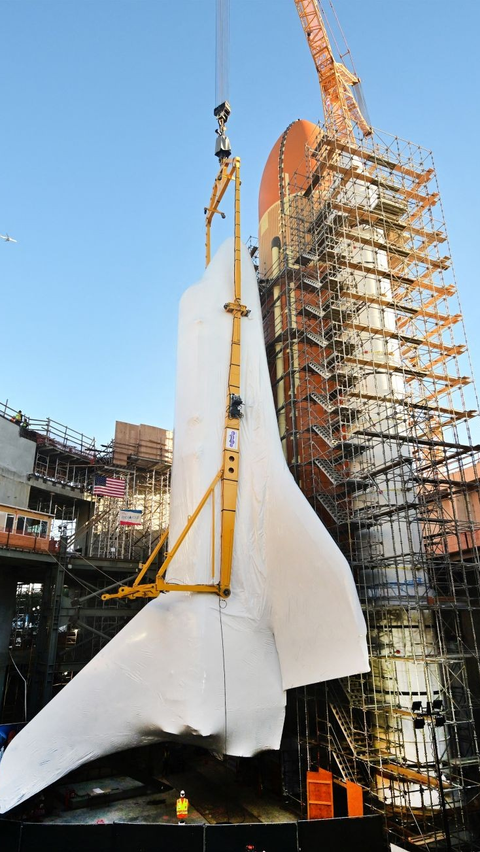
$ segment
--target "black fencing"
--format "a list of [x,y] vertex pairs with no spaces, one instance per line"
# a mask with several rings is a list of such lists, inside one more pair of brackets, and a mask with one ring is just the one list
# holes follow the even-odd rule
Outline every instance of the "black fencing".
[[101,825],[20,823],[0,819],[0,852],[38,852],[45,849],[49,852],[244,852],[246,845],[253,845],[258,852],[387,852],[389,847],[384,837],[383,820],[380,816],[354,817],[284,823],[229,824],[215,825],[138,824],[120,823]]
[[118,852],[204,852],[204,825],[148,824],[125,824],[117,823],[114,827],[114,844],[111,851]]
[[381,816],[370,816],[368,817],[351,817],[298,822],[298,849],[302,852],[344,852],[344,850],[351,850],[355,852],[382,852],[391,848],[384,835],[384,824]]
[[205,849],[209,852],[244,852],[246,845],[254,845],[256,850],[268,852],[297,852],[298,847],[297,840],[297,823],[270,823],[219,825],[206,825],[205,830]]
[[14,852],[19,849],[20,843],[20,837],[22,825],[16,822],[0,821],[0,848],[1,852],[10,852],[11,849]]
[[[86,825],[52,824],[22,823],[18,848],[12,847],[10,852],[39,852],[39,850],[48,850],[48,852],[110,852],[113,848],[113,825]],[[2,843],[0,843],[1,852],[7,852]]]

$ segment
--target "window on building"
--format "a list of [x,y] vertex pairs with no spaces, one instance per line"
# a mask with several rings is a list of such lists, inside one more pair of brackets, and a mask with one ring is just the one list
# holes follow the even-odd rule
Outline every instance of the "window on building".
[[47,521],[43,520],[40,523],[40,536],[41,538],[45,538],[47,537],[48,523]]
[[12,532],[14,527],[15,516],[11,514],[7,514],[5,526],[5,531],[8,532]]
[[17,516],[16,531],[17,533],[22,534],[24,533],[25,521],[26,520],[24,516],[19,516],[18,518]]
[[25,534],[30,535],[40,535],[40,523],[41,523],[39,519],[30,518],[26,517]]

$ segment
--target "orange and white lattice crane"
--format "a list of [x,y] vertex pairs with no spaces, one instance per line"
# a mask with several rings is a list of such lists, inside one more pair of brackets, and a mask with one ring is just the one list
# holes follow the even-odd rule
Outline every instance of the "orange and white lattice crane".
[[363,115],[351,90],[352,86],[360,83],[360,79],[342,63],[335,60],[332,48],[317,0],[294,0],[317,72],[321,91],[327,135],[338,138],[349,143],[355,144],[354,124],[356,124],[364,136],[372,134],[372,129]]

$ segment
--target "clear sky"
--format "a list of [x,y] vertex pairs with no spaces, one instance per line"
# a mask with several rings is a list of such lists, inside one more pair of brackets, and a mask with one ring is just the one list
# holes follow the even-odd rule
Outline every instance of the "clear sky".
[[[1,158],[0,233],[9,232],[19,243],[0,243],[1,305],[1,399],[37,418],[49,416],[103,442],[112,437],[116,419],[173,427],[177,305],[182,291],[201,276],[204,263],[203,213],[216,170],[213,109],[215,97],[215,1],[205,0],[0,0]],[[480,29],[480,2],[473,0],[336,0],[335,5],[362,81],[373,125],[433,149],[476,374],[480,374],[480,346],[478,298],[479,113],[478,33]],[[268,153],[285,126],[295,118],[320,119],[321,103],[315,71],[292,0],[231,0],[230,137],[235,153],[243,158],[243,237],[257,233],[257,188]],[[217,226],[216,241],[231,233],[231,219]]]

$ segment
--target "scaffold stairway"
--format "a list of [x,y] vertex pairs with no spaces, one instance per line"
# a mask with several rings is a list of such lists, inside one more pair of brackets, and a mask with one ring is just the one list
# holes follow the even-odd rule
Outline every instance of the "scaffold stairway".
[[315,495],[319,501],[324,507],[338,526],[348,521],[348,514],[345,510],[340,510],[334,500],[327,494],[320,492]]
[[330,462],[325,459],[321,458],[315,458],[314,462],[327,476],[333,484],[342,484],[346,481],[344,477],[338,472]]
[[307,365],[311,370],[315,372],[319,375],[326,379],[330,378],[331,374],[329,370],[316,362],[310,360]]
[[313,289],[320,290],[322,285],[321,280],[315,279],[311,277],[307,276],[306,276],[302,278],[302,284],[308,286],[312,287]]
[[375,702],[373,694],[367,690],[368,684],[368,680],[364,680],[358,677],[356,678],[352,677],[345,680],[342,679],[337,682],[343,690],[350,706],[365,709],[375,708]]
[[361,759],[366,757],[368,749],[365,735],[360,731],[353,728],[352,722],[344,708],[335,701],[330,701],[330,707],[347,742],[353,754]]
[[330,402],[326,395],[311,391],[310,396],[313,400],[322,406],[327,413],[332,413],[338,406],[335,404]]
[[303,266],[307,266],[312,265],[318,263],[319,259],[318,254],[314,254],[310,252],[305,251],[301,253],[301,254],[297,260],[297,264],[298,263]]
[[349,755],[347,743],[342,744],[332,726],[330,724],[331,746],[331,750],[341,775],[343,781],[350,781],[357,782],[357,776],[355,760],[353,756]]
[[318,345],[319,347],[324,348],[328,345],[326,338],[316,333],[308,330],[305,334],[306,338],[312,342]]
[[311,305],[313,304],[306,303],[303,307],[304,312],[312,315],[319,318],[323,318],[323,310],[316,305]]
[[331,433],[329,429],[322,425],[312,424],[312,430],[320,437],[332,448],[338,446],[340,442],[339,439],[334,438]]
[[357,776],[355,770],[355,763],[354,759],[349,758],[346,752],[342,751],[340,747],[333,746],[332,749],[333,756],[340,772],[343,781],[350,781],[357,782]]

